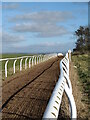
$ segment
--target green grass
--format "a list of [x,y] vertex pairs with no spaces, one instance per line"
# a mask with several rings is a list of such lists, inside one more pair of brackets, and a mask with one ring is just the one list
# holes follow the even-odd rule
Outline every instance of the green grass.
[[83,55],[78,55],[72,56],[72,60],[74,63],[76,67],[77,65],[78,76],[79,74],[79,80],[82,84],[84,89],[84,92],[88,98],[89,99],[84,101],[88,103],[90,98],[90,76],[89,72],[90,68],[89,69],[90,65],[89,67],[90,59],[90,55],[85,54]]
[[2,54],[2,58],[11,58],[24,56],[33,56],[30,54]]
[[[14,58],[24,56],[33,56],[30,54],[2,54],[2,58]],[[14,74],[13,71],[13,66],[14,60],[9,60],[7,67],[8,69],[8,76],[10,76]],[[2,78],[4,81],[5,77],[5,65],[6,61],[2,61],[1,63],[0,61],[0,66],[2,66],[2,70],[1,68],[2,72]],[[16,74],[19,70],[20,72],[20,60],[19,58],[16,62]],[[25,59],[27,58],[24,58],[22,62],[22,66],[23,64],[22,68],[25,69]],[[29,67],[29,58],[27,61],[27,67]]]

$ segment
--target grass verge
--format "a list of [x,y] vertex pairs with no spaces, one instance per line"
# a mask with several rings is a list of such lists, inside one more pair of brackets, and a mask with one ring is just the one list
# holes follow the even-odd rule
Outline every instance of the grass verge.
[[72,56],[72,60],[74,63],[75,67],[77,70],[79,76],[79,80],[83,87],[83,89],[84,97],[82,101],[84,101],[87,105],[88,103],[89,109],[89,113],[90,111],[90,105],[89,107],[90,99],[90,76],[89,72],[90,68],[89,69],[90,56],[88,54],[85,54],[81,55],[76,55]]

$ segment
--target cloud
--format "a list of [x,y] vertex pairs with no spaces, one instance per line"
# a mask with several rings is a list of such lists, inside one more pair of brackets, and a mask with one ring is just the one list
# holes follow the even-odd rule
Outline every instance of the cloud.
[[69,33],[67,29],[63,26],[59,25],[59,23],[65,22],[74,18],[74,17],[71,12],[63,11],[40,11],[38,12],[34,12],[20,15],[16,15],[16,16],[10,19],[13,22],[19,22],[19,24],[15,24],[17,25],[12,28],[12,29],[17,32],[30,32],[35,33],[36,37],[54,37],[63,35]]
[[11,19],[12,22],[19,21],[25,21],[25,20],[27,21],[40,22],[38,23],[42,22],[44,23],[51,22],[49,23],[54,22],[63,22],[71,19],[75,17],[72,15],[72,12],[62,11],[42,11],[40,12],[36,12],[30,13],[19,15],[17,15]]
[[66,30],[67,29],[62,26],[59,26],[53,23],[45,23],[47,24],[43,23],[25,23],[23,24],[18,24],[12,28],[14,31],[19,32],[28,32],[37,33],[36,37],[52,37],[57,36],[64,35],[68,33],[70,33]]
[[13,34],[11,34],[7,32],[2,32],[2,42],[5,44],[12,44],[21,42],[25,40],[23,36],[22,35],[20,36]]
[[[7,48],[7,52],[14,53],[12,52],[21,53],[33,53],[31,54],[36,53],[51,53],[55,52],[53,53],[58,52],[65,52],[69,49],[71,49],[72,50],[75,45],[73,42],[69,42],[65,43],[43,43],[34,45],[20,46],[16,47],[18,46],[9,47],[9,50],[8,47]],[[6,51],[6,48],[3,47],[3,52]],[[10,50],[11,48],[12,50],[11,52]],[[68,43],[68,47],[67,45]]]
[[15,3],[3,3],[2,6],[3,9],[14,10],[15,8],[15,11],[18,7],[19,9],[19,4]]

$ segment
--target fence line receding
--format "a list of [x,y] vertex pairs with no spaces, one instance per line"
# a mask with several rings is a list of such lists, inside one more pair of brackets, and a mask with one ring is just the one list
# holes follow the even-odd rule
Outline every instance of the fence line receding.
[[[13,60],[13,72],[15,75],[16,71],[16,64],[18,61],[19,59],[19,70],[22,71],[23,67],[22,68],[23,64],[23,60],[24,62],[25,69],[27,69],[27,65],[30,69],[30,67],[40,63],[49,59],[53,57],[56,57],[58,55],[55,53],[53,54],[48,54],[44,55],[40,54],[41,55],[26,56],[19,57],[13,58],[6,58],[0,59],[0,62],[3,62],[4,60],[5,64],[4,68],[5,72],[5,77],[8,77],[8,69],[11,69],[7,67],[9,66],[8,65],[9,61]],[[27,62],[28,60],[29,62],[30,63]]]
[[48,120],[54,119],[57,120],[58,118],[60,107],[61,104],[64,91],[65,91],[66,94],[68,98],[70,110],[71,115],[71,119],[76,119],[77,117],[77,112],[75,103],[74,98],[72,93],[72,89],[71,82],[69,78],[69,61],[71,61],[71,51],[69,50],[65,57],[60,61],[60,76],[58,82],[57,82],[52,94],[48,104],[44,113],[43,118],[43,119]]

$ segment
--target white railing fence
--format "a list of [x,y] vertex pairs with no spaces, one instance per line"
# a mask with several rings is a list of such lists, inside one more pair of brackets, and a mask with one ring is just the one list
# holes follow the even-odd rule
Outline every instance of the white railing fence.
[[[15,74],[16,73],[16,64],[19,59],[19,65],[20,67],[19,68],[20,68],[20,71],[22,71],[22,69],[23,67],[22,66],[23,66],[23,60],[25,60],[24,66],[25,65],[25,69],[27,69],[27,67],[29,66],[30,69],[33,66],[42,62],[45,61],[53,57],[56,57],[57,55],[56,53],[55,54],[46,54],[46,55],[42,55],[41,53],[40,55],[34,55],[34,56],[22,56],[22,57],[16,57],[16,58],[4,58],[4,59],[0,59],[0,62],[3,62],[4,61],[5,62],[5,77],[7,77],[8,76],[8,70],[9,68],[8,68],[8,63],[9,63],[9,61],[13,60],[14,62],[13,62],[13,72]],[[30,61],[28,62],[28,61]],[[29,65],[28,65],[29,64]]]
[[43,120],[44,120],[44,119],[49,120],[53,118],[56,120],[57,119],[58,119],[59,112],[62,99],[64,91],[65,91],[66,94],[68,98],[69,102],[70,111],[71,115],[71,119],[75,119],[77,118],[77,114],[76,107],[74,99],[72,92],[72,88],[70,79],[69,78],[69,60],[71,60],[71,51],[69,50],[65,57],[60,61],[60,76],[58,82],[57,82],[52,94],[48,104],[44,113],[43,118]]

